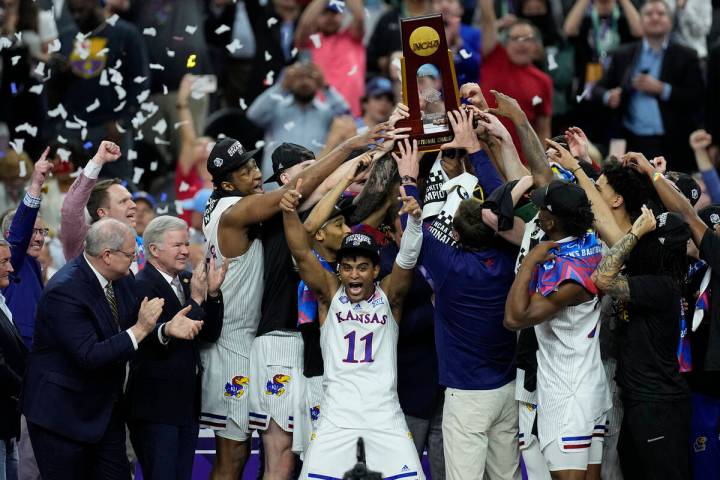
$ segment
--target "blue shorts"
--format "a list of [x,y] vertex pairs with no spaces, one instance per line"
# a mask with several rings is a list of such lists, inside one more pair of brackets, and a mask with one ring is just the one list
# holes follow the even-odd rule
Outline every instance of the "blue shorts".
[[694,480],[703,480],[715,477],[720,471],[720,399],[694,393],[690,396],[692,400],[692,413],[690,447],[691,451],[691,464]]

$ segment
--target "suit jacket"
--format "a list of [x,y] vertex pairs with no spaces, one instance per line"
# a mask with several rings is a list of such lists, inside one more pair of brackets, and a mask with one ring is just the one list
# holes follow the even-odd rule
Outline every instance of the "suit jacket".
[[69,262],[55,274],[45,288],[38,305],[34,340],[24,381],[21,401],[23,413],[30,422],[77,441],[93,443],[98,442],[106,431],[113,409],[121,397],[126,373],[126,364],[136,353],[129,333],[123,331],[136,323],[139,306],[133,291],[135,281],[132,273],[112,283],[117,302],[120,328],[114,322],[109,304],[98,280],[82,254]]
[[[693,49],[670,41],[665,52],[659,79],[673,87],[668,101],[658,100],[664,128],[664,147],[671,159],[668,166],[670,170],[691,171],[695,169],[692,152],[689,146],[689,134],[700,126],[703,120],[704,98],[704,83],[699,61],[696,53]],[[632,86],[633,70],[639,59],[642,49],[642,41],[621,46],[613,52],[610,65],[607,72],[593,90],[593,98],[600,102],[608,90],[618,87],[622,88],[621,104],[617,111],[620,116],[624,116],[628,108]],[[622,125],[621,118],[616,118],[617,125]]]
[[137,299],[159,297],[165,300],[163,310],[158,322],[158,326],[172,319],[175,314],[185,306],[193,305],[187,317],[205,321],[200,333],[194,340],[171,339],[167,345],[163,345],[157,340],[157,333],[153,333],[153,342],[143,342],[131,364],[131,371],[126,396],[129,420],[137,420],[176,425],[188,425],[197,421],[200,409],[200,377],[202,373],[202,366],[199,359],[198,344],[200,340],[214,342],[219,337],[223,319],[223,308],[222,295],[204,302],[202,306],[191,300],[190,282],[191,274],[183,272],[180,277],[186,300],[185,305],[181,305],[174,291],[159,271],[149,261],[136,278],[135,293]]
[[9,439],[20,435],[20,416],[18,406],[18,398],[20,394],[22,379],[25,368],[27,353],[27,349],[18,330],[1,309],[0,312],[0,383],[3,387],[0,390],[0,433],[0,439]]

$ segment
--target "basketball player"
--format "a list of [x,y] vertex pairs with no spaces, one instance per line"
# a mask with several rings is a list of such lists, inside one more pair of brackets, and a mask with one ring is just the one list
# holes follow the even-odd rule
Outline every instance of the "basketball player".
[[[305,456],[301,478],[339,478],[354,465],[357,438],[364,437],[368,468],[381,472],[384,478],[424,479],[421,465],[399,404],[396,388],[397,368],[397,343],[402,302],[412,282],[414,267],[421,248],[421,234],[403,237],[392,273],[377,285],[375,281],[379,273],[379,249],[371,237],[360,233],[347,236],[337,252],[338,276],[327,271],[312,252],[304,229],[296,212],[301,195],[298,191],[302,182],[298,180],[295,189],[287,192],[280,203],[289,247],[298,265],[301,277],[317,296],[324,370],[325,395],[321,405],[322,414]],[[421,209],[413,197],[406,197],[402,189],[403,213],[410,213],[406,230],[419,232],[421,228]],[[405,240],[414,237],[415,243]]]
[[590,278],[601,258],[601,247],[594,233],[587,233],[593,222],[591,206],[584,191],[577,185],[558,180],[533,191],[532,201],[540,208],[538,223],[551,241],[538,244],[523,260],[507,299],[505,315],[505,327],[515,330],[534,326],[538,343],[537,363],[537,427],[540,446],[553,478],[561,480],[599,479],[603,437],[605,429],[605,415],[612,405],[600,355],[599,342],[600,314],[597,289]]
[[[215,429],[217,454],[211,478],[215,480],[235,480],[240,477],[249,454],[248,388],[250,372],[249,359],[252,343],[258,327],[263,289],[263,246],[258,237],[260,224],[279,212],[278,205],[286,189],[263,193],[262,176],[254,158],[259,150],[245,151],[239,141],[229,138],[218,141],[208,157],[207,168],[212,177],[215,188],[208,202],[203,220],[204,233],[207,239],[207,259],[221,263],[225,258],[229,259],[228,272],[221,290],[225,298],[223,328],[218,341],[200,350],[205,371],[202,380],[201,426]],[[389,128],[387,124],[380,124],[365,134],[354,137],[344,142],[325,157],[301,172],[297,177],[304,180],[301,193],[308,195],[354,151],[378,138],[391,139],[391,135],[378,133]]]

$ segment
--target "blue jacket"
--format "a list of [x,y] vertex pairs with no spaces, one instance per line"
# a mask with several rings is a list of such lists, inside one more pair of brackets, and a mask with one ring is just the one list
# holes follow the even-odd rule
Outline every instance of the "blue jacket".
[[53,432],[80,442],[95,443],[101,440],[108,426],[114,407],[121,397],[126,373],[126,364],[135,354],[134,344],[126,330],[136,322],[139,308],[134,291],[134,278],[132,274],[112,283],[118,307],[120,330],[113,319],[110,307],[100,283],[82,254],[69,262],[56,273],[47,285],[38,304],[34,342],[28,360],[21,401],[22,411],[29,421]]
[[10,284],[2,292],[6,299],[6,303],[13,315],[13,320],[19,331],[26,346],[31,347],[35,324],[35,313],[37,304],[43,289],[40,265],[37,260],[27,254],[28,247],[32,238],[34,225],[39,211],[40,200],[27,194],[18,207],[9,231],[8,240],[11,246],[11,263],[15,271],[10,275]]

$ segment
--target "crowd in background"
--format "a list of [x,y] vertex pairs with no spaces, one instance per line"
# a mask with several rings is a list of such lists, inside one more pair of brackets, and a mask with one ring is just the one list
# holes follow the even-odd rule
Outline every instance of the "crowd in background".
[[[207,366],[194,339],[221,344],[228,317],[227,267],[206,270],[209,214],[234,180],[213,159],[226,138],[239,140],[243,171],[254,160],[266,192],[295,189],[290,181],[315,162],[324,178],[304,181],[302,218],[321,255],[332,258],[340,246],[327,231],[330,213],[311,230],[305,217],[327,198],[346,198],[335,206],[347,228],[370,235],[380,247],[381,277],[391,271],[403,231],[397,186],[416,186],[426,231],[398,347],[397,394],[420,456],[426,448],[433,478],[519,478],[519,456],[499,454],[492,445],[519,441],[527,477],[541,478],[716,478],[720,469],[720,327],[717,232],[720,221],[720,4],[714,0],[151,0],[0,0],[0,219],[0,308],[17,332],[18,356],[36,355],[30,374],[37,380],[52,357],[37,359],[58,332],[45,329],[54,308],[43,287],[59,272],[70,272],[84,255],[93,272],[116,286],[107,312],[124,331],[123,317],[141,316],[125,344],[85,353],[83,368],[105,368],[105,355],[152,364],[157,353],[138,349],[138,342],[182,342],[169,369],[190,369],[181,381],[187,406],[156,416],[173,397],[150,385],[167,373],[129,374],[118,368],[85,384],[42,377],[77,393],[126,385],[132,414],[122,420],[111,406],[106,413],[115,435],[127,427],[146,478],[185,478],[193,463],[177,463],[177,476],[158,474],[172,462],[146,441],[168,434],[148,425],[160,418],[182,439],[197,437],[200,404],[199,370]],[[395,123],[404,118],[400,19],[441,13],[464,108],[447,114],[456,138],[439,153],[412,155]],[[242,292],[257,296],[262,317],[243,354],[250,359],[251,339],[289,328],[305,343],[305,351],[318,348],[319,332],[295,322],[304,305],[283,229],[277,202],[249,214],[255,221],[236,228],[254,244],[256,224],[262,224],[265,274]],[[570,365],[567,375],[597,373],[573,412],[599,424],[605,443],[547,451],[552,420],[537,407],[553,404],[564,380],[556,359],[579,354],[549,347],[565,338],[551,327],[573,316],[602,323],[604,331],[584,353],[587,366]],[[6,343],[0,350],[0,379],[13,387],[0,395],[0,410],[14,414],[0,422],[0,452],[7,457],[6,479],[19,470],[14,439],[19,439],[20,479],[39,478],[35,461],[23,464],[23,453],[33,456],[29,436],[57,427],[37,403],[23,406],[23,421],[14,418],[21,397],[43,396],[24,371],[16,371]],[[561,292],[562,278],[539,278],[531,270],[569,236],[590,243],[571,247],[594,251],[581,266],[567,267],[582,292],[563,293],[563,304],[527,297],[528,285],[544,298]],[[179,303],[171,314],[143,301],[159,276],[130,285],[121,272],[142,272],[150,264],[165,272]],[[303,452],[293,444],[265,443],[265,475],[284,479],[298,473],[292,453]],[[212,478],[237,477],[248,456],[237,447],[248,438],[227,438]],[[588,447],[584,468],[552,463],[570,449]],[[305,356],[297,367],[307,378],[322,378],[322,358]],[[407,81],[447,74],[428,64]],[[171,447],[187,460],[195,445],[181,442]],[[98,431],[69,434],[85,442],[97,442]],[[578,186],[552,196],[558,178]],[[169,242],[181,249],[180,260],[163,255]],[[68,336],[62,345],[86,348],[80,338]],[[230,190],[245,195],[263,192],[256,185],[245,192],[236,184]],[[457,399],[458,391],[497,395]],[[491,327],[473,325],[475,317],[496,321]],[[562,476],[573,470],[587,470],[588,477]],[[467,274],[468,286],[446,280]],[[268,271],[295,277],[277,282]],[[465,420],[475,414],[484,421],[469,426]],[[41,452],[40,467],[53,464]],[[165,332],[154,325],[174,321]],[[74,478],[54,471],[48,478]],[[533,185],[542,198],[527,195]]]

